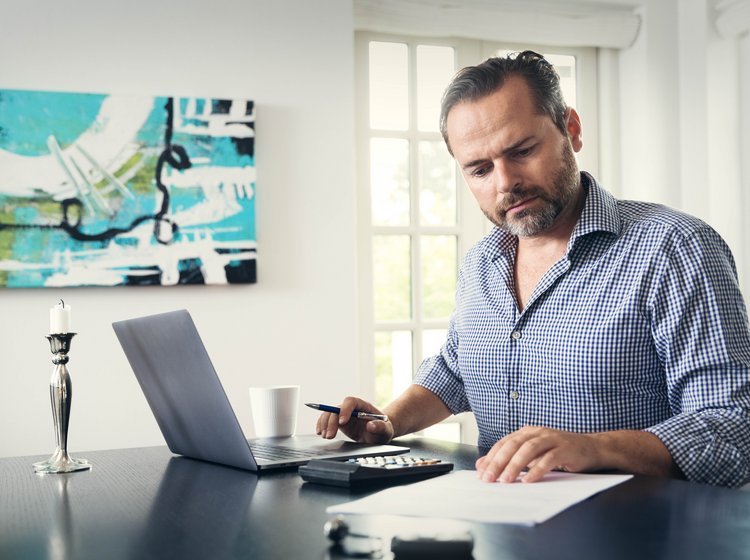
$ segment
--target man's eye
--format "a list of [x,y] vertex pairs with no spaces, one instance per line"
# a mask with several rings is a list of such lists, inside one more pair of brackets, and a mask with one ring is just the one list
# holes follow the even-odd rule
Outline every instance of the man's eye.
[[489,168],[485,167],[480,167],[482,168],[478,168],[473,171],[472,172],[472,176],[477,177],[479,178],[484,176],[489,172]]
[[519,149],[515,152],[515,156],[518,158],[524,158],[530,156],[533,151],[533,147],[530,147],[526,148]]

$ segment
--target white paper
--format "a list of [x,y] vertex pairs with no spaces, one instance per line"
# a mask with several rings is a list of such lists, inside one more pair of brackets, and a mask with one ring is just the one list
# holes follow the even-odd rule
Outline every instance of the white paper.
[[571,506],[599,492],[628,480],[633,475],[579,474],[559,472],[548,473],[541,481],[534,483],[486,483],[478,479],[476,470],[457,471],[413,484],[389,488],[361,499],[326,508],[329,514],[376,514],[457,519],[488,523],[501,523],[531,525],[543,522]]

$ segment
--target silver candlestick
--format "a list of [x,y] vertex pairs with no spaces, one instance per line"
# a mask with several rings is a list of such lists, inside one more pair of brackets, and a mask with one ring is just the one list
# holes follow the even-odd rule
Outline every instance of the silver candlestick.
[[55,451],[47,461],[33,464],[36,473],[64,473],[90,469],[91,465],[86,459],[74,459],[69,456],[67,450],[67,442],[72,393],[72,384],[66,364],[69,360],[68,355],[72,338],[77,333],[62,333],[47,335],[53,357],[52,361],[55,365],[50,382],[50,395],[55,433],[57,445]]

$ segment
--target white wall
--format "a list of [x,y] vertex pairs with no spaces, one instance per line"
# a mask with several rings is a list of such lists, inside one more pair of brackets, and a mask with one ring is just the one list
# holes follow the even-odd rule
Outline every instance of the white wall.
[[742,62],[739,66],[739,89],[737,93],[740,98],[738,114],[733,117],[739,121],[740,135],[738,146],[740,153],[742,183],[741,187],[743,195],[739,202],[743,218],[744,231],[741,239],[744,259],[745,285],[745,295],[750,298],[750,224],[748,218],[750,214],[750,73],[750,32],[746,32],[739,40],[739,57]]
[[620,182],[618,196],[660,202],[694,214],[711,224],[727,241],[734,253],[744,294],[750,296],[750,224],[747,219],[750,208],[750,171],[747,167],[750,130],[742,118],[750,112],[750,87],[740,81],[750,75],[750,55],[742,53],[742,44],[749,39],[731,35],[721,36],[716,32],[715,0],[642,0],[638,9],[643,21],[638,37],[632,47],[619,51],[619,135],[608,139],[610,145],[620,140]]
[[[245,431],[252,434],[247,387],[254,384],[301,383],[303,400],[335,401],[346,393],[358,392],[357,355],[354,170],[352,9],[350,0],[213,0],[104,2],[94,0],[14,2],[4,2],[0,40],[0,88],[252,98],[256,103],[258,284],[221,287],[157,287],[0,290],[0,399],[0,456],[52,453],[54,442],[48,387],[52,367],[47,340],[48,310],[60,297],[73,306],[75,337],[69,367],[74,385],[69,449],[73,455],[84,450],[163,444],[163,440],[112,331],[111,321],[185,307],[192,313]],[[300,424],[303,431],[313,432],[314,412],[301,411]]]

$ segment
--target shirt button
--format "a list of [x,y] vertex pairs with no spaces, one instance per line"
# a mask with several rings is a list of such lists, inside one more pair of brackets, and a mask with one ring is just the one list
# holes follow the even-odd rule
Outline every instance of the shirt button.
[[516,400],[519,398],[519,393],[516,391],[511,391],[509,395],[511,399]]
[[520,331],[516,330],[511,333],[511,338],[514,340],[519,340],[521,337],[522,336]]

